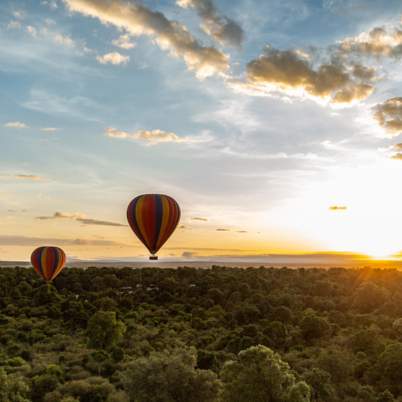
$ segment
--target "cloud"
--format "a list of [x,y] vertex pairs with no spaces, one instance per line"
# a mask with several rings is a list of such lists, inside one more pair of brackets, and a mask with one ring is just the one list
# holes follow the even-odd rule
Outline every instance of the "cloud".
[[373,91],[373,86],[361,77],[364,69],[361,68],[353,72],[339,62],[331,62],[322,64],[314,68],[311,62],[298,52],[291,50],[281,51],[268,46],[262,55],[248,63],[247,68],[247,84],[252,87],[269,92],[276,90],[287,92],[296,92],[301,91],[315,98],[327,99],[334,103],[349,103],[367,98]]
[[7,29],[9,30],[16,29],[20,29],[21,27],[21,22],[17,20],[11,20],[7,25]]
[[196,253],[189,251],[185,251],[183,252],[182,253],[182,258],[189,258],[189,259],[193,258],[196,254]]
[[15,178],[22,180],[38,181],[42,180],[42,177],[37,175],[29,174],[18,174],[14,176],[17,177]]
[[110,52],[112,53],[108,53],[101,56],[97,56],[97,60],[102,64],[112,64],[114,65],[127,64],[130,58],[129,56],[123,55],[118,52]]
[[239,230],[235,232],[239,233],[248,233],[248,231],[244,230]]
[[106,129],[106,135],[111,138],[128,139],[145,142],[148,145],[157,145],[161,143],[181,143],[190,144],[207,142],[211,140],[211,137],[207,135],[193,136],[186,136],[182,137],[172,132],[167,132],[159,129],[151,130],[140,130],[133,132],[127,132],[110,127]]
[[81,223],[85,225],[110,226],[117,227],[124,227],[128,225],[119,223],[88,218],[87,218],[85,214],[79,213],[56,212],[51,216],[40,216],[35,219],[42,220],[65,219],[74,220]]
[[402,160],[402,153],[397,153],[391,156],[393,157],[390,158],[397,160]]
[[402,57],[402,30],[400,29],[389,27],[376,27],[368,32],[364,32],[354,37],[344,39],[339,46],[342,53],[352,53],[370,56]]
[[119,227],[123,227],[127,226],[127,225],[119,223],[94,219],[84,218],[78,218],[77,221],[86,225],[91,225],[108,226]]
[[376,119],[380,126],[384,128],[390,135],[394,136],[399,135],[402,131],[402,97],[395,97],[389,99],[382,103],[375,106],[373,110],[374,112],[374,118]]
[[200,221],[204,221],[204,222],[208,221],[208,219],[203,217],[193,217],[190,219]]
[[29,128],[29,126],[22,122],[18,121],[12,121],[4,124],[4,127],[8,128],[12,128],[19,129]]
[[56,33],[54,34],[53,35],[53,41],[57,44],[58,44],[69,47],[74,47],[75,45],[75,43],[73,39],[67,35],[64,35],[60,33]]
[[333,205],[329,207],[329,210],[332,211],[345,211],[347,210],[347,206],[341,205]]
[[51,216],[40,216],[35,219],[43,220],[60,219],[75,219],[73,220],[85,218],[85,215],[80,213],[72,213],[60,212],[56,212]]
[[217,228],[216,231],[222,232],[226,232],[231,231],[229,229],[221,228]]
[[212,0],[177,0],[177,4],[181,7],[186,8],[194,8],[202,21],[201,29],[206,33],[222,44],[231,46],[240,47],[244,38],[244,33],[240,25],[231,19],[219,13]]
[[143,5],[134,3],[128,3],[121,0],[63,0],[71,11],[77,12],[90,17],[97,18],[104,24],[110,24],[122,29],[135,36],[142,35],[146,35],[152,37],[157,44],[163,49],[167,50],[174,56],[182,58],[190,70],[195,71],[197,77],[202,78],[212,75],[226,72],[229,67],[228,60],[228,56],[213,47],[206,47],[202,45],[195,39],[184,25],[176,21],[172,21],[166,18],[164,14],[152,10]]
[[38,32],[36,28],[34,26],[28,25],[27,27],[26,25],[26,30],[32,37],[36,38],[38,36]]
[[38,246],[46,244],[48,245],[53,244],[61,246],[111,246],[124,245],[113,241],[106,240],[102,240],[80,239],[81,238],[73,239],[47,238],[33,237],[22,236],[4,235],[0,235],[0,245],[5,246]]
[[41,128],[40,131],[48,133],[53,133],[59,130],[59,128],[51,127],[43,127],[45,128]]
[[129,49],[131,49],[135,47],[135,43],[132,42],[130,35],[126,34],[122,34],[116,39],[112,41],[112,44],[117,47],[128,50]]
[[[49,30],[47,26],[40,27],[36,26],[28,25],[25,28],[26,32],[34,38],[42,38],[49,39],[55,43],[55,44],[70,48],[74,48],[77,47],[77,43],[68,35],[59,32],[55,32],[51,30]],[[81,46],[82,50],[89,50],[85,46]]]

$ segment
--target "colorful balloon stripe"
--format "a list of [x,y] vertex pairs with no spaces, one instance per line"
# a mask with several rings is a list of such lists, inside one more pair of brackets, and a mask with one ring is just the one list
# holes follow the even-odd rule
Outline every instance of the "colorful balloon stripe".
[[177,226],[180,219],[180,207],[174,199],[166,195],[156,194],[144,194],[133,199],[129,205],[127,211],[127,217],[130,227],[142,243],[147,247],[151,254],[155,254],[169,238]]
[[40,247],[35,250],[34,251],[31,256],[31,262],[35,270],[45,281],[49,282],[53,280],[60,273],[63,268],[66,261],[66,257],[64,251],[57,247],[48,247]]

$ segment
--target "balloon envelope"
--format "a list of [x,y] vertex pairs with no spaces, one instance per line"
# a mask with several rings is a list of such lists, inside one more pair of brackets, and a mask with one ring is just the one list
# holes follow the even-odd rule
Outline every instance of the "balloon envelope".
[[31,262],[35,270],[45,281],[49,282],[53,280],[62,270],[66,261],[66,256],[63,250],[57,247],[45,246],[44,247],[40,247],[34,250],[31,256]]
[[180,219],[180,207],[174,199],[166,195],[158,194],[144,194],[133,199],[130,203],[127,210],[127,217],[129,225],[142,243],[147,247],[151,254],[155,254],[169,238],[176,228]]

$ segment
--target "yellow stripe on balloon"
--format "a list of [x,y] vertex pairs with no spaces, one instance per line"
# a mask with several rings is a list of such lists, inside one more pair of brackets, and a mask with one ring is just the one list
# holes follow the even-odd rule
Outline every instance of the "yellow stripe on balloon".
[[60,249],[56,249],[57,255],[57,266],[52,275],[51,280],[53,280],[59,273],[62,269],[64,264],[64,258]]
[[137,202],[136,204],[134,214],[135,212],[135,219],[138,225],[139,230],[145,242],[145,244],[149,244],[149,240],[146,232],[144,228],[141,211],[142,208],[144,203],[145,197],[141,197]]

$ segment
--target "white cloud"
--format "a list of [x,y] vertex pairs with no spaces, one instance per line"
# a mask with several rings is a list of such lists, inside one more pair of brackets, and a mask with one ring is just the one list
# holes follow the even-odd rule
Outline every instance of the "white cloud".
[[112,44],[117,47],[128,50],[129,49],[131,49],[135,47],[135,43],[133,43],[131,38],[130,35],[126,34],[122,34],[116,39],[112,41]]
[[53,41],[58,44],[69,47],[73,47],[75,46],[75,42],[74,41],[70,36],[61,34],[62,33],[54,33],[53,37]]
[[148,145],[157,145],[161,143],[177,143],[192,144],[208,142],[212,140],[210,136],[206,134],[197,136],[186,136],[182,137],[172,132],[167,132],[159,129],[151,130],[140,130],[133,132],[129,132],[115,129],[115,128],[110,127],[106,129],[106,135],[111,138],[128,139],[145,142]]
[[371,31],[362,33],[354,37],[344,39],[340,44],[341,51],[345,53],[353,53],[371,56],[387,56],[402,57],[402,30],[394,27],[374,27]]
[[164,14],[152,10],[143,5],[135,3],[128,3],[121,0],[64,0],[70,10],[99,19],[103,23],[110,24],[127,31],[133,35],[142,35],[151,36],[160,47],[167,50],[173,55],[177,57],[181,57],[185,62],[188,68],[196,72],[197,77],[202,78],[215,74],[224,73],[228,70],[229,66],[228,61],[228,56],[213,47],[206,47],[202,45],[195,39],[184,25],[176,21],[172,21],[166,18]]
[[4,124],[4,127],[8,128],[12,128],[19,129],[29,128],[29,126],[22,122],[18,121],[13,121]]
[[114,65],[127,64],[130,58],[127,56],[123,55],[118,52],[110,52],[112,53],[108,53],[101,56],[97,56],[97,60],[102,64],[112,64]]
[[33,26],[29,25],[26,27],[26,31],[33,37],[36,38],[38,35],[38,30]]
[[59,128],[51,127],[44,127],[40,129],[43,132],[49,133],[53,133],[59,130]]

